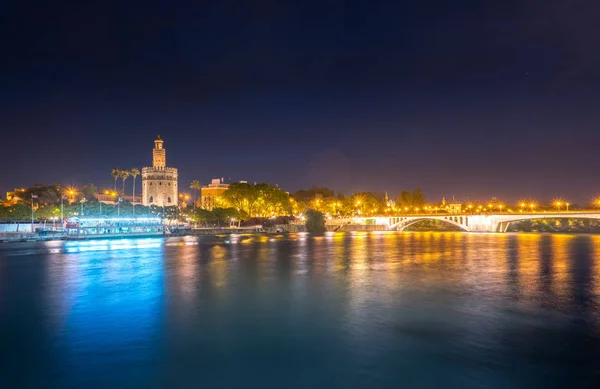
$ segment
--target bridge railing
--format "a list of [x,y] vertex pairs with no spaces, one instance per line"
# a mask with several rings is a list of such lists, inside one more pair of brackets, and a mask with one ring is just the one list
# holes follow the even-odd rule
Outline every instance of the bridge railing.
[[450,213],[433,212],[429,213],[404,213],[383,215],[363,216],[344,217],[340,218],[334,217],[328,221],[334,220],[338,221],[341,220],[364,219],[368,219],[392,217],[414,217],[435,216],[439,217],[450,216],[464,216],[487,215],[545,215],[549,214],[556,215],[570,214],[568,215],[587,214],[600,214],[600,210],[596,209],[590,210],[572,210],[566,211],[567,210],[556,211],[542,210],[544,211],[510,212],[505,211],[499,212],[472,212]]

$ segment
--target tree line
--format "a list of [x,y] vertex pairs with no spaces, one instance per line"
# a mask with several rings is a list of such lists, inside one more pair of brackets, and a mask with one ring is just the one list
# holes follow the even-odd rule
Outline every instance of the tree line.
[[136,177],[140,175],[140,170],[137,168],[127,169],[113,168],[111,174],[114,180],[114,191],[117,192],[117,180],[120,179],[122,180],[122,189],[120,193],[124,196],[125,194],[125,183],[128,178],[131,177],[133,182],[132,187],[132,198],[135,198],[135,185]]

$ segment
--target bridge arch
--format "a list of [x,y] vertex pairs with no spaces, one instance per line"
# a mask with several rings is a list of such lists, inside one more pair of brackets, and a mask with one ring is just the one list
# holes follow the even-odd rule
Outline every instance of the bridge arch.
[[449,217],[421,216],[419,217],[413,217],[405,218],[401,220],[395,224],[390,226],[390,230],[403,231],[408,227],[417,223],[424,220],[434,220],[453,225],[459,228],[464,231],[470,231],[467,225],[460,223],[467,220],[456,217]]

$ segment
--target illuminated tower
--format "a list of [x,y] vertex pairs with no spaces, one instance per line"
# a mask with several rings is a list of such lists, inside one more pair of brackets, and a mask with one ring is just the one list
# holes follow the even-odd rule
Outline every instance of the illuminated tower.
[[166,151],[163,146],[163,141],[159,135],[154,142],[153,157],[153,163],[152,167],[146,167],[142,168],[142,204],[146,206],[154,205],[159,206],[173,206],[177,205],[178,195],[178,172],[176,168],[166,167]]
[[155,144],[153,151],[153,168],[162,168],[166,167],[166,151],[163,147],[163,141],[159,134],[154,142]]

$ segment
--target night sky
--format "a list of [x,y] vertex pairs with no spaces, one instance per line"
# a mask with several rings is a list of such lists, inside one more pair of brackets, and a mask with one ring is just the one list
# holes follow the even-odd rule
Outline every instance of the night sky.
[[7,0],[0,3],[0,126],[2,134],[0,189],[55,183],[82,185],[91,182],[112,188],[111,169],[150,166],[153,140],[158,133],[164,138],[168,165],[180,168],[180,187],[186,188],[194,178],[206,183],[213,177],[272,183],[292,192],[315,184],[341,191],[388,191],[391,195],[420,186],[431,200],[454,194],[460,199],[488,199],[493,196],[508,201],[529,197],[545,200],[560,196],[584,204],[600,192],[600,4],[597,0],[385,1],[141,1],[25,1]]

